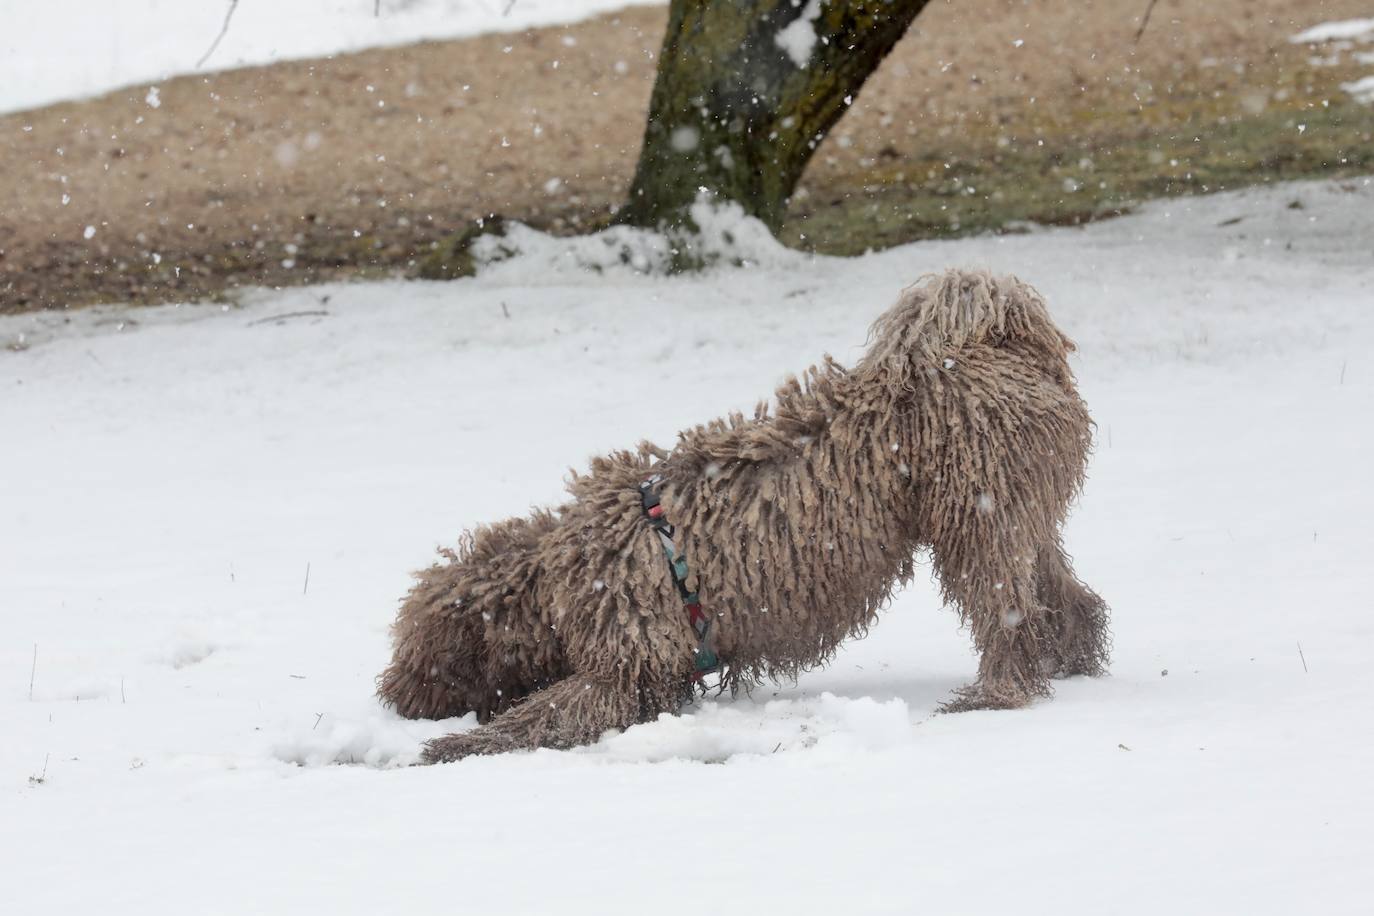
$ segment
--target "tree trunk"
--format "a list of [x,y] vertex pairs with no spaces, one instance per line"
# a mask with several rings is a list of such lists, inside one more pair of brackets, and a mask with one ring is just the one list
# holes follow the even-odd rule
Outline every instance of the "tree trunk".
[[790,195],[815,149],[928,0],[672,0],[644,141],[628,203],[619,214],[620,222],[647,227],[676,227],[687,221],[687,210],[702,191],[737,203],[776,233],[782,223]]

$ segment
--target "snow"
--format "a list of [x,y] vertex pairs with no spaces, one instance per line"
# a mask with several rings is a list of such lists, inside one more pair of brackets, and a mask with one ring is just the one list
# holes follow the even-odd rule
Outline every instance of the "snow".
[[[774,37],[776,45],[783,50],[797,67],[803,69],[807,67],[818,38],[814,26],[815,21],[819,18],[822,0],[809,0],[799,17],[778,31]],[[793,6],[799,5],[800,0],[793,0]]]
[[[1289,38],[1292,43],[1320,44],[1332,43],[1332,52],[1328,57],[1311,58],[1312,64],[1322,66],[1335,66],[1342,62],[1342,54],[1352,51],[1354,42],[1374,42],[1374,19],[1354,19],[1322,23]],[[1357,103],[1374,104],[1374,74],[1357,80],[1340,84],[1341,88],[1352,96]],[[1374,53],[1356,51],[1351,55],[1358,64],[1374,64]]]
[[[458,283],[378,283],[252,293],[243,304],[96,310],[0,318],[0,405],[0,719],[6,897],[13,912],[500,913],[701,912],[704,907],[787,913],[1364,912],[1374,813],[1367,766],[1374,757],[1374,628],[1368,598],[1374,396],[1374,180],[1357,179],[1152,203],[1131,216],[1082,228],[917,244],[848,261],[761,250],[701,274],[666,278],[611,261],[598,272],[574,266],[575,244],[529,234],[520,253]],[[1111,678],[1060,682],[1055,697],[1022,710],[939,716],[933,710],[976,670],[966,637],[925,580],[900,594],[868,639],[848,645],[830,668],[738,698],[718,697],[571,752],[545,751],[407,769],[423,739],[473,722],[402,722],[371,697],[405,576],[466,527],[559,500],[564,469],[598,453],[742,407],[827,351],[850,363],[862,349],[868,323],[923,271],[979,263],[1034,281],[1081,349],[1074,366],[1099,427],[1089,483],[1066,531],[1079,573],[1113,604],[1115,656]]]
[[685,125],[674,128],[670,135],[670,144],[675,152],[685,154],[696,150],[700,142],[700,132],[695,126]]
[[780,244],[761,222],[745,217],[741,206],[732,202],[717,205],[704,191],[689,211],[698,231],[687,237],[668,237],[633,227],[615,226],[595,233],[570,237],[554,237],[519,224],[508,225],[503,235],[482,235],[472,245],[472,255],[486,277],[518,283],[533,270],[547,278],[562,276],[576,281],[590,272],[597,274],[615,273],[668,274],[678,260],[707,265],[726,263],[738,266],[765,266],[784,269],[796,263],[797,255]]
[[1290,41],[1294,43],[1314,44],[1332,41],[1352,40],[1363,41],[1374,41],[1374,18],[1326,22],[1312,27],[1292,37]]
[[1356,101],[1367,104],[1374,103],[1374,74],[1348,83],[1342,83],[1341,88],[1353,96]]
[[[662,4],[663,0],[384,0],[377,16],[374,0],[242,0],[234,11],[226,34],[202,67],[197,65],[222,30],[230,0],[114,0],[102,4],[85,0],[44,0],[25,4],[23,14],[8,15],[0,35],[0,112],[28,109],[63,100],[94,95],[125,86],[159,82],[172,76],[335,54],[367,48],[569,23],[630,6]],[[158,107],[156,88],[148,93],[149,104]]]

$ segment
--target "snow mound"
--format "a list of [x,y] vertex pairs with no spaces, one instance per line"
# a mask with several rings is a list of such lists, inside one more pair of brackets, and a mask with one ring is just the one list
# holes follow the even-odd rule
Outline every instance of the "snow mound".
[[375,768],[405,767],[418,762],[422,743],[432,738],[473,727],[476,723],[474,716],[438,721],[419,720],[413,721],[379,715],[357,720],[324,715],[314,722],[302,722],[278,737],[270,749],[271,756],[279,760],[305,767],[318,767],[339,764],[358,764]]
[[[860,751],[881,751],[902,747],[912,740],[911,716],[907,704],[899,698],[882,703],[867,697],[845,698],[826,692],[815,698],[775,700],[760,704],[748,702],[708,702],[688,714],[664,714],[654,721],[607,734],[599,743],[568,752],[616,763],[657,763],[675,760],[722,763],[735,759],[817,749],[842,754]],[[477,725],[473,715],[441,721],[405,720],[384,714],[352,718],[324,715],[318,721],[303,720],[281,730],[269,749],[269,757],[306,768],[350,764],[382,769],[404,767],[418,763],[422,742],[442,735],[469,730]]]
[[203,638],[187,637],[178,640],[164,656],[161,660],[175,669],[179,670],[196,665],[204,661],[222,648],[212,641]]
[[589,235],[556,237],[521,224],[509,224],[503,235],[485,234],[473,242],[472,254],[481,276],[501,280],[526,280],[531,276],[566,278],[578,274],[667,274],[684,269],[720,266],[779,268],[805,261],[810,257],[783,247],[760,220],[746,215],[739,203],[716,203],[703,196],[688,211],[698,230],[661,232],[617,225]]
[[655,721],[609,735],[596,745],[576,752],[603,757],[618,762],[662,762],[670,760],[693,760],[708,763],[723,763],[739,757],[752,757],[817,748],[842,752],[887,750],[905,745],[912,740],[910,713],[906,703],[900,698],[881,703],[866,697],[848,699],[826,692],[816,698],[770,701],[761,705],[749,703],[706,703],[690,715],[662,715]]

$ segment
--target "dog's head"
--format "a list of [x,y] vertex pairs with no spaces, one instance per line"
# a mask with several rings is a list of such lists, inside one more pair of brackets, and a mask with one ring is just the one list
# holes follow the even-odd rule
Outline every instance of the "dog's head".
[[1032,287],[1012,276],[996,277],[984,270],[951,270],[939,275],[928,275],[903,292],[895,305],[876,320],[870,330],[868,351],[855,369],[895,392],[915,390],[920,376],[956,366],[961,352],[972,346],[1010,347],[1065,385],[1073,383],[1066,356],[1074,349],[1073,342],[1052,323],[1043,297]]

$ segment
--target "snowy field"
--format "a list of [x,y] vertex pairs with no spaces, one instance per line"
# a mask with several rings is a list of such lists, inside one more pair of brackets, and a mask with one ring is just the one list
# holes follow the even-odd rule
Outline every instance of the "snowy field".
[[[0,817],[7,911],[17,913],[1183,913],[1366,914],[1374,835],[1374,609],[1370,596],[1374,501],[1374,179],[1158,202],[1115,222],[1013,236],[918,244],[854,260],[811,259],[754,242],[757,265],[674,279],[580,272],[549,242],[468,282],[353,285],[253,294],[242,307],[107,308],[0,319],[0,361]],[[400,722],[371,697],[405,576],[466,526],[558,500],[566,467],[645,436],[670,444],[677,428],[751,403],[826,351],[852,362],[870,321],[922,272],[962,263],[1015,272],[1038,286],[1081,349],[1075,368],[1100,428],[1088,486],[1066,534],[1079,571],[1114,607],[1115,656],[1111,678],[1060,682],[1055,698],[1018,711],[935,716],[936,706],[975,673],[968,640],[925,580],[900,595],[869,638],[794,684],[711,701],[572,752],[543,751],[407,770],[423,738],[473,724]]]
[[572,22],[629,6],[658,4],[664,0],[380,0],[239,0],[223,38],[204,63],[200,63],[224,27],[230,0],[0,0],[0,112],[26,109],[141,83],[154,83],[171,76],[326,55],[366,48]]

